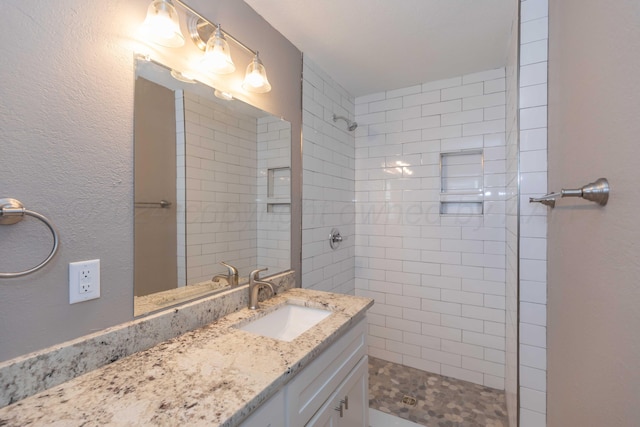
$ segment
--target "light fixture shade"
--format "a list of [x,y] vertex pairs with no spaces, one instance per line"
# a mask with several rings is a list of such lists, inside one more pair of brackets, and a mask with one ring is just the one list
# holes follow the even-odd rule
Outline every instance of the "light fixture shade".
[[171,2],[171,0],[154,0],[150,5],[148,9],[146,18],[142,25],[142,31],[146,37],[155,43],[163,46],[175,48],[183,46],[185,41],[180,29],[177,10]]
[[235,66],[231,58],[229,45],[221,31],[220,25],[218,25],[215,33],[211,36],[207,42],[204,56],[201,61],[202,65],[209,70],[217,74],[227,74],[235,71]]
[[253,60],[247,67],[246,74],[242,86],[247,91],[255,93],[266,93],[271,91],[271,86],[268,81],[265,68],[260,59],[257,52]]

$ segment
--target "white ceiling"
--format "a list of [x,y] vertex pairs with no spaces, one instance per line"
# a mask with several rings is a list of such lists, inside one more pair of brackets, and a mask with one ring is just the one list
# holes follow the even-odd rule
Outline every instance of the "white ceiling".
[[425,82],[503,66],[506,62],[507,43],[516,0],[244,0],[255,10],[352,95],[357,96],[406,87]]

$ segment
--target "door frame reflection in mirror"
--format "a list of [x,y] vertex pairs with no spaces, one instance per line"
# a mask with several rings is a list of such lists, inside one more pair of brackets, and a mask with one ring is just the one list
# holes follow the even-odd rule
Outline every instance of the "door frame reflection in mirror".
[[[176,288],[145,295],[134,292],[134,315],[138,316],[228,289],[224,279],[212,282],[213,276],[227,275],[227,268],[218,263],[224,261],[238,268],[240,277],[239,284],[245,284],[249,271],[257,266],[269,268],[269,276],[291,270],[291,123],[241,101],[216,98],[214,88],[200,82],[179,78],[184,75],[148,59],[136,58],[136,89],[139,79],[145,79],[175,92],[177,190],[175,195],[156,194],[152,197],[167,201],[176,200],[169,206],[142,206],[140,202],[150,203],[140,192],[135,192],[136,231],[142,228],[140,222],[147,224],[147,218],[159,217],[160,212],[173,209],[176,217],[178,240],[176,250]],[[134,261],[136,282],[147,276],[138,269],[142,263]],[[134,247],[141,248],[139,237],[134,236]],[[135,155],[135,170],[143,159]],[[139,133],[137,129],[133,140],[136,148]],[[249,165],[240,163],[242,156],[249,161]],[[136,252],[136,260],[145,254]],[[136,104],[139,95],[136,90]]]

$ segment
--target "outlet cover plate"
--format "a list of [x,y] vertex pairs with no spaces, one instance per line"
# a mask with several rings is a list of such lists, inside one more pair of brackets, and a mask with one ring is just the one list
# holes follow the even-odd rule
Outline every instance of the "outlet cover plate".
[[72,304],[89,300],[95,299],[100,297],[100,259],[69,263],[69,303]]

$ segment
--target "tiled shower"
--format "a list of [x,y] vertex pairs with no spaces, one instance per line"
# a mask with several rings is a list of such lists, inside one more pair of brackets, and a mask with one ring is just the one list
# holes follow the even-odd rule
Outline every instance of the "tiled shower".
[[[504,389],[505,223],[505,69],[501,68],[447,79],[403,89],[374,94],[356,99],[356,118],[361,127],[356,137],[356,293],[375,298],[376,304],[370,311],[370,354],[396,363],[497,388]],[[474,208],[478,203],[485,211]]]
[[[545,426],[546,223],[544,207],[528,205],[528,196],[546,193],[546,134],[547,0],[522,0],[519,16],[514,16],[507,66],[354,98],[305,56],[304,66],[303,101],[303,282],[305,287],[370,296],[377,300],[369,315],[369,352],[374,357],[506,391],[511,426],[516,425],[518,383],[520,388],[520,426]],[[328,232],[336,226],[347,238],[337,252],[328,248]],[[353,133],[331,119],[333,113],[354,119],[360,125]],[[459,179],[447,181],[453,173],[460,173]],[[445,171],[447,163],[460,165]],[[477,201],[481,201],[482,213],[477,211]],[[482,164],[478,174],[477,156]],[[519,367],[517,355],[519,333]]]

